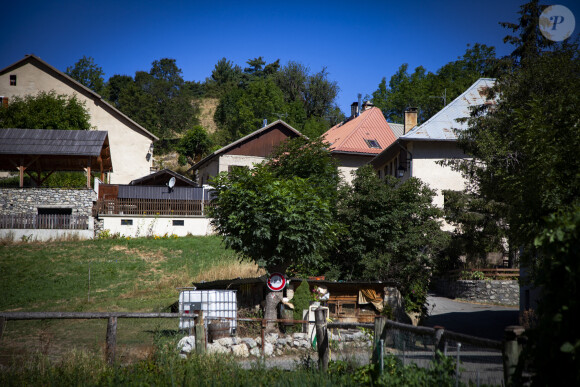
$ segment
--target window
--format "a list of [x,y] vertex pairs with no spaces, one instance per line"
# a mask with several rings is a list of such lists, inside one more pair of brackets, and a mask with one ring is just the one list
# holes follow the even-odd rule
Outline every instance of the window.
[[41,215],[72,215],[72,208],[52,208],[48,207],[50,208],[38,208],[38,214]]
[[125,226],[133,225],[133,220],[131,219],[121,219],[121,225],[127,225]]
[[10,75],[10,86],[16,86],[17,82],[17,76],[15,75]]
[[173,220],[172,222],[173,226],[184,226],[184,220]]
[[382,149],[377,140],[373,139],[374,140],[368,139],[364,139],[367,144],[369,148],[373,148]]
[[8,105],[8,98],[6,97],[0,96],[0,107],[7,107]]

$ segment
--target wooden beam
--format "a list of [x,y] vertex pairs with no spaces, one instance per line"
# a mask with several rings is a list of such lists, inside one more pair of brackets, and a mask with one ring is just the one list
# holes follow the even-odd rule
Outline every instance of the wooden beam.
[[91,178],[91,157],[88,158],[87,169],[87,188],[91,188],[90,182]]
[[19,173],[19,187],[22,188],[23,188],[24,170],[25,172],[26,167],[21,165],[21,166],[18,167]]

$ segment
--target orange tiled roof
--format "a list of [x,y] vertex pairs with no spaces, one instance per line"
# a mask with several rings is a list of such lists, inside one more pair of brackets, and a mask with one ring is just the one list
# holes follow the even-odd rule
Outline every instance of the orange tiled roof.
[[[373,154],[379,154],[397,139],[392,131],[379,108],[373,107],[361,113],[358,117],[357,117],[346,122],[336,125],[323,134],[323,139],[331,144],[331,151]],[[379,147],[372,147],[378,144]]]

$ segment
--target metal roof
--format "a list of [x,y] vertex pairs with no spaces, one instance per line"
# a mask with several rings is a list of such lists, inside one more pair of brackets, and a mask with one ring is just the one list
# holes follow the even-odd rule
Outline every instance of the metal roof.
[[389,127],[390,127],[394,134],[396,138],[398,138],[404,135],[404,124],[401,124],[388,122]]
[[61,130],[27,129],[11,129],[0,129],[0,170],[12,170],[18,166],[26,166],[27,170],[41,171],[82,171],[89,166],[95,170],[106,172],[112,171],[111,157],[107,131]]
[[176,172],[169,169],[163,169],[163,170],[150,174],[138,179],[132,180],[128,185],[163,185],[169,181],[171,177],[175,177],[176,181],[176,186],[188,186],[197,187],[196,183],[190,179]]
[[100,154],[107,135],[106,131],[63,130],[24,129],[0,129],[0,154],[20,155],[24,154],[37,155],[67,155],[90,156],[98,157]]
[[[387,123],[381,110],[375,107],[365,110],[357,117],[337,125],[333,127],[323,134],[323,139],[331,144],[330,148],[332,152],[343,153],[351,153],[373,155],[378,154],[396,140],[396,136]],[[369,141],[376,141],[379,147],[371,147]]]
[[487,90],[493,87],[495,83],[495,79],[489,78],[480,78],[463,93],[424,123],[414,128],[406,134],[400,137],[402,140],[423,141],[427,140],[438,141],[457,141],[457,136],[454,130],[462,130],[467,129],[467,122],[458,122],[457,119],[468,118],[471,112],[470,108],[482,105],[486,103],[496,103],[487,99]]

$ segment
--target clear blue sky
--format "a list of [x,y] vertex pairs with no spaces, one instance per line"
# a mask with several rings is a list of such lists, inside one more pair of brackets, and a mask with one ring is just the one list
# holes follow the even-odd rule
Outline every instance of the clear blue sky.
[[[63,72],[84,55],[93,57],[96,63],[104,69],[106,79],[115,74],[134,75],[135,71],[149,71],[152,61],[163,58],[175,58],[185,80],[202,81],[208,77],[218,60],[224,57],[243,67],[248,59],[263,56],[268,63],[279,58],[283,64],[290,60],[301,62],[315,72],[326,66],[332,80],[336,80],[341,90],[337,102],[344,113],[349,112],[349,104],[356,100],[357,93],[372,94],[383,77],[390,78],[402,63],[408,63],[411,70],[420,65],[432,72],[463,54],[468,43],[481,43],[495,47],[499,56],[508,54],[513,49],[501,41],[508,31],[499,26],[498,21],[517,21],[519,7],[524,1],[505,0],[471,1],[298,1],[205,1],[96,0],[12,1],[2,5],[2,33],[0,37],[0,69],[32,52]],[[580,1],[562,0],[556,3],[567,6],[577,18],[574,35],[578,35],[580,20]]]

